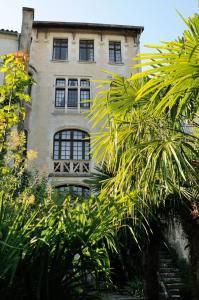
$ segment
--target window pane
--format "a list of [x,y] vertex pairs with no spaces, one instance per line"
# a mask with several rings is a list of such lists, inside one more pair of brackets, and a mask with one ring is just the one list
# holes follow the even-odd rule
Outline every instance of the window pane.
[[68,86],[74,87],[78,86],[78,80],[76,79],[69,79],[68,82]]
[[68,89],[68,107],[72,107],[76,108],[78,103],[78,90],[76,89]]
[[62,131],[61,134],[61,139],[71,139],[71,131],[67,131],[69,130],[65,131]]
[[59,87],[65,87],[65,79],[56,79],[56,86]]
[[90,158],[90,153],[89,155],[90,149],[90,143],[89,142],[85,142],[85,160],[89,160]]
[[80,196],[82,197],[82,196],[87,198],[87,196],[88,198],[90,194],[90,190],[89,188],[84,186],[68,185],[62,185],[64,186],[60,186],[56,187],[57,190],[61,192],[69,193]]
[[90,106],[90,102],[85,102],[85,100],[90,100],[90,90],[88,89],[81,89],[80,92],[80,106],[84,108],[89,108]]
[[54,39],[53,44],[53,59],[58,59],[63,60],[67,59],[68,53],[68,40],[64,39]]
[[80,44],[79,55],[80,60],[87,61],[93,61],[94,59],[94,41],[92,40],[80,40]]
[[65,105],[65,89],[56,89],[55,94],[55,106],[58,107],[64,107]]
[[109,41],[109,61],[112,62],[121,62],[121,42],[115,42],[111,41],[110,43]]
[[83,150],[83,143],[81,142],[73,142],[73,159],[76,160],[81,160],[83,159],[82,155],[83,156],[82,154]]
[[65,160],[69,160],[70,158],[70,142],[62,141],[61,144],[61,159]]
[[54,145],[54,159],[59,159],[59,142],[55,142]]
[[60,58],[61,60],[65,60],[67,57],[67,49],[62,47],[61,46],[60,53]]
[[73,131],[73,139],[82,139],[83,137],[83,132],[81,131]]
[[80,82],[80,86],[83,87],[90,87],[90,80],[88,79],[81,79]]

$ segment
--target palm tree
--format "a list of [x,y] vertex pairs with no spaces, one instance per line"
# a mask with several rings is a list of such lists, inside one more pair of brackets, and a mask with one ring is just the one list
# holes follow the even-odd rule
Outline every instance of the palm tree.
[[198,190],[197,160],[199,147],[199,140],[197,134],[197,125],[199,99],[198,95],[199,87],[199,16],[195,15],[186,21],[187,27],[182,37],[173,42],[163,43],[163,46],[151,46],[160,52],[152,54],[141,54],[137,60],[148,60],[136,66],[150,66],[150,69],[126,79],[112,73],[112,79],[99,82],[101,90],[93,101],[89,116],[94,125],[100,128],[93,138],[93,156],[100,165],[106,162],[107,170],[114,175],[104,179],[101,190],[101,198],[109,195],[122,203],[127,204],[128,212],[133,217],[135,225],[139,220],[138,216],[141,212],[147,218],[150,214],[150,208],[164,206],[166,200],[176,193],[180,199],[188,199],[192,205],[199,199],[194,197]]

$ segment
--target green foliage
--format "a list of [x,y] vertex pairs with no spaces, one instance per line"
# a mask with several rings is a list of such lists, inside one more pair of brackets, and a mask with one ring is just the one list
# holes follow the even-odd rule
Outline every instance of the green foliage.
[[137,96],[142,88],[149,82],[141,82],[130,79],[125,79],[113,73],[110,81],[103,81],[100,86],[104,89],[99,92],[93,101],[89,116],[94,126],[98,126],[100,130],[94,134],[92,147],[93,151],[93,157],[97,160],[99,164],[106,162],[107,172],[113,175],[103,179],[101,193],[101,198],[110,195],[125,202],[129,207],[129,211],[134,217],[136,222],[139,219],[135,216],[141,211],[145,214],[152,204],[158,206],[166,200],[168,196],[176,192],[180,195],[185,192],[183,185],[186,182],[192,183],[193,187],[198,182],[197,173],[191,163],[191,159],[197,157],[198,149],[198,139],[191,135],[185,133],[179,121],[173,124],[171,119],[163,112],[157,116],[152,107],[149,98],[145,97],[137,101]]
[[32,83],[32,78],[29,77],[26,71],[26,57],[23,53],[18,53],[14,54],[10,54],[3,57],[4,61],[1,71],[4,75],[4,84],[0,86],[0,154],[6,149],[6,142],[11,129],[19,123],[20,119],[24,119],[25,115],[25,109],[23,104],[30,101],[30,97],[26,92],[28,88]]
[[187,27],[182,36],[176,40],[171,42],[163,42],[162,46],[147,45],[147,47],[155,49],[159,52],[156,53],[140,54],[137,59],[146,61],[137,65],[137,67],[146,66],[151,67],[143,72],[132,76],[132,79],[142,78],[146,76],[150,76],[150,80],[146,84],[137,94],[137,100],[140,100],[144,96],[150,96],[150,104],[148,107],[149,112],[152,108],[156,117],[164,112],[171,117],[173,121],[183,117],[184,122],[187,121],[193,126],[198,124],[191,121],[198,116],[199,96],[198,92],[199,80],[199,63],[198,59],[199,53],[199,15],[194,13],[194,17],[190,17],[186,20],[181,16]]
[[[5,202],[1,192],[1,209],[0,214],[1,218],[0,223],[1,232],[0,251],[0,258],[2,262],[0,268],[1,279],[0,286],[5,288],[9,292],[9,288],[13,293],[13,288],[21,288],[26,297],[38,294],[46,299],[50,299],[50,294],[56,296],[56,299],[63,299],[64,295],[74,292],[75,288],[81,286],[84,291],[88,283],[88,276],[92,277],[94,282],[99,276],[105,280],[110,280],[109,273],[110,265],[107,250],[115,250],[114,237],[116,228],[122,215],[122,211],[114,203],[98,201],[94,198],[81,203],[77,199],[71,207],[69,198],[64,201],[63,205],[56,205],[52,199],[48,198],[42,203],[37,203],[37,200],[24,192],[12,204]],[[29,292],[25,288],[26,283],[29,287]]]

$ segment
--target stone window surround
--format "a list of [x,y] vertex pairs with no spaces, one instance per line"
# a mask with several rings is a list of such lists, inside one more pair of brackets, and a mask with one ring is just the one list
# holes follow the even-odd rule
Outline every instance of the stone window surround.
[[[69,62],[70,60],[70,54],[71,44],[76,44],[76,42],[73,38],[72,40],[68,34],[66,37],[62,36],[63,37],[58,36],[54,36],[52,39],[52,47],[51,62],[56,63],[60,63]],[[96,63],[95,57],[96,49],[96,42],[95,38],[88,38],[80,37],[78,40],[78,51],[76,59],[76,62],[86,64],[91,64]],[[123,47],[122,46],[126,44],[120,39],[112,39],[110,38],[107,40],[106,47],[105,51],[106,50],[108,54],[107,59],[107,63],[111,65],[119,66],[124,65],[124,62],[122,61],[123,55],[122,56],[123,51]],[[53,41],[56,40],[67,40],[68,44],[68,48],[67,59],[54,59],[52,53],[53,55]],[[84,40],[83,41],[89,40],[87,41],[89,41],[93,40],[94,44],[94,48],[93,49],[94,53],[93,56],[93,60],[80,60],[80,41]],[[109,54],[109,46],[110,42],[120,42],[121,44],[121,61],[110,61]],[[104,43],[100,43],[100,45],[104,45]]]
[[[88,102],[81,102],[81,98],[83,97],[83,92],[87,91],[89,93],[90,99],[88,99],[89,101],[92,97],[92,88],[90,80],[90,76],[89,78],[85,76],[56,76],[55,78],[54,91],[54,98],[53,100],[54,112],[78,112],[78,114],[82,110],[89,109],[90,107],[90,103]],[[68,91],[71,90],[77,90],[77,107],[71,107],[67,105],[68,97]],[[63,91],[64,89],[64,97],[62,105],[56,105],[57,101],[56,95],[59,90]],[[71,86],[69,83],[70,80],[77,80],[77,85]],[[58,80],[62,81],[61,80],[65,81],[65,85],[59,86],[61,85],[57,85]],[[88,86],[83,85],[83,81],[84,83],[86,81],[90,82]]]

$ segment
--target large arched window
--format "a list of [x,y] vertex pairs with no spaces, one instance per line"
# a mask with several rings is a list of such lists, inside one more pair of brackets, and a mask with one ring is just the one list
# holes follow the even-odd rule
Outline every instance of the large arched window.
[[71,129],[66,129],[68,130],[64,130],[57,132],[54,136],[54,149],[53,154],[54,160],[89,160],[90,158],[89,151],[90,153],[90,140],[89,135],[88,133],[84,131]]
[[57,190],[61,192],[66,192],[64,193],[69,194],[73,196],[78,196],[82,197],[87,198],[90,196],[90,189],[88,187],[80,185],[71,185],[67,184],[69,185],[61,185],[56,187]]

